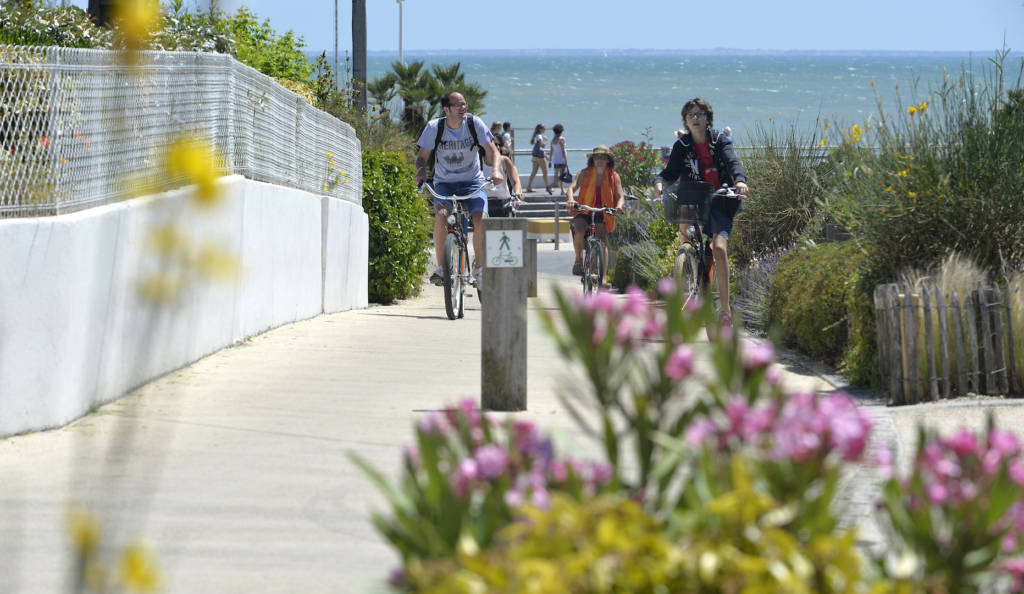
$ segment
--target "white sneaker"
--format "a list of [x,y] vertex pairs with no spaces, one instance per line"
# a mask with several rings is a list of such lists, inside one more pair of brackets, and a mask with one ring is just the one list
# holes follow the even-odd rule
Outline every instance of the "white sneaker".
[[430,282],[435,285],[440,286],[443,284],[443,278],[444,270],[442,266],[438,266],[429,277]]

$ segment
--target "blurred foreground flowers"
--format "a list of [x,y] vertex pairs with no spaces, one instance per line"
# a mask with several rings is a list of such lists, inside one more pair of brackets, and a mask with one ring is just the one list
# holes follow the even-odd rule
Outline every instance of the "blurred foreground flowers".
[[[470,401],[422,420],[406,453],[398,487],[357,457],[353,458],[387,496],[392,512],[374,515],[376,526],[401,555],[403,566],[392,575],[392,585],[401,591],[441,593],[509,592],[834,593],[1016,592],[1024,575],[1024,458],[1014,437],[991,426],[981,437],[964,430],[948,440],[924,433],[913,469],[906,477],[893,475],[891,452],[869,455],[871,417],[846,394],[788,394],[781,390],[772,345],[743,343],[726,331],[709,348],[706,359],[694,341],[702,326],[716,320],[709,306],[684,303],[670,280],[660,283],[658,303],[634,288],[624,298],[601,292],[586,298],[557,295],[557,311],[543,318],[561,352],[580,369],[584,381],[561,397],[582,430],[595,439],[605,459],[583,462],[561,457],[532,424],[507,420],[500,423],[479,412]],[[840,477],[855,465],[874,467],[888,479],[878,505],[881,521],[892,533],[885,552],[858,548],[856,526],[842,526],[838,518]]]

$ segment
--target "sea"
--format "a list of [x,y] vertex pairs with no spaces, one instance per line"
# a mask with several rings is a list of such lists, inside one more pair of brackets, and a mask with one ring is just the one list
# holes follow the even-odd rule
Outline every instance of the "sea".
[[[483,109],[476,113],[489,124],[495,120],[513,122],[518,149],[526,149],[535,124],[545,123],[549,139],[553,125],[561,122],[569,149],[589,149],[599,144],[612,145],[624,140],[646,141],[657,147],[673,144],[676,130],[683,127],[679,110],[688,99],[700,96],[713,106],[715,128],[730,127],[737,147],[753,146],[759,138],[757,129],[794,130],[810,144],[820,140],[824,120],[832,126],[847,127],[877,120],[880,108],[890,113],[928,98],[929,92],[940,84],[945,75],[959,76],[963,69],[978,76],[991,72],[990,54],[927,54],[860,52],[827,53],[753,52],[732,51],[678,52],[631,50],[539,50],[535,51],[405,52],[403,61],[423,60],[427,65],[459,63],[468,80],[487,90]],[[370,53],[366,62],[370,80],[388,73],[397,53]],[[570,151],[570,166],[574,171],[583,164],[585,151]],[[517,162],[521,170],[529,159],[519,158]],[[1007,65],[1021,60],[1012,54]]]

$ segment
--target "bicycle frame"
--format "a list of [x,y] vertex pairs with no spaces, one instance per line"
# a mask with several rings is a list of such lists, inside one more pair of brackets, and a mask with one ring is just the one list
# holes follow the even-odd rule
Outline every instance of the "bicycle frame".
[[[584,238],[584,245],[583,272],[581,279],[585,294],[590,294],[597,290],[603,282],[606,267],[604,242],[596,234],[596,215],[600,213],[612,215],[616,211],[611,208],[596,208],[585,205],[578,204],[575,209],[585,212],[589,215],[589,223]],[[595,257],[597,261],[597,267],[593,266]]]
[[[446,196],[438,194],[430,184],[422,184],[435,199],[453,202],[453,211],[446,217],[447,229],[444,254],[445,262],[439,263],[444,269],[443,283],[445,291],[445,306],[447,317],[452,320],[464,317],[465,286],[471,282],[472,272],[468,262],[468,236],[469,214],[464,204],[464,200],[476,197],[478,192],[483,186],[464,196]],[[478,287],[477,294],[480,299],[480,291]]]

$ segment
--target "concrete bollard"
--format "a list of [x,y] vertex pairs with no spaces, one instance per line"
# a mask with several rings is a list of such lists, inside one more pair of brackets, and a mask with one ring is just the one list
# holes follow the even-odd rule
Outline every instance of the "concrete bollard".
[[526,264],[528,272],[528,291],[527,296],[535,299],[538,295],[538,241],[534,238],[530,238],[528,241],[526,255]]
[[530,250],[527,240],[528,220],[519,218],[484,218],[482,226],[484,231],[481,342],[481,409],[495,411],[524,411],[527,406],[527,299],[530,277],[527,261]]

